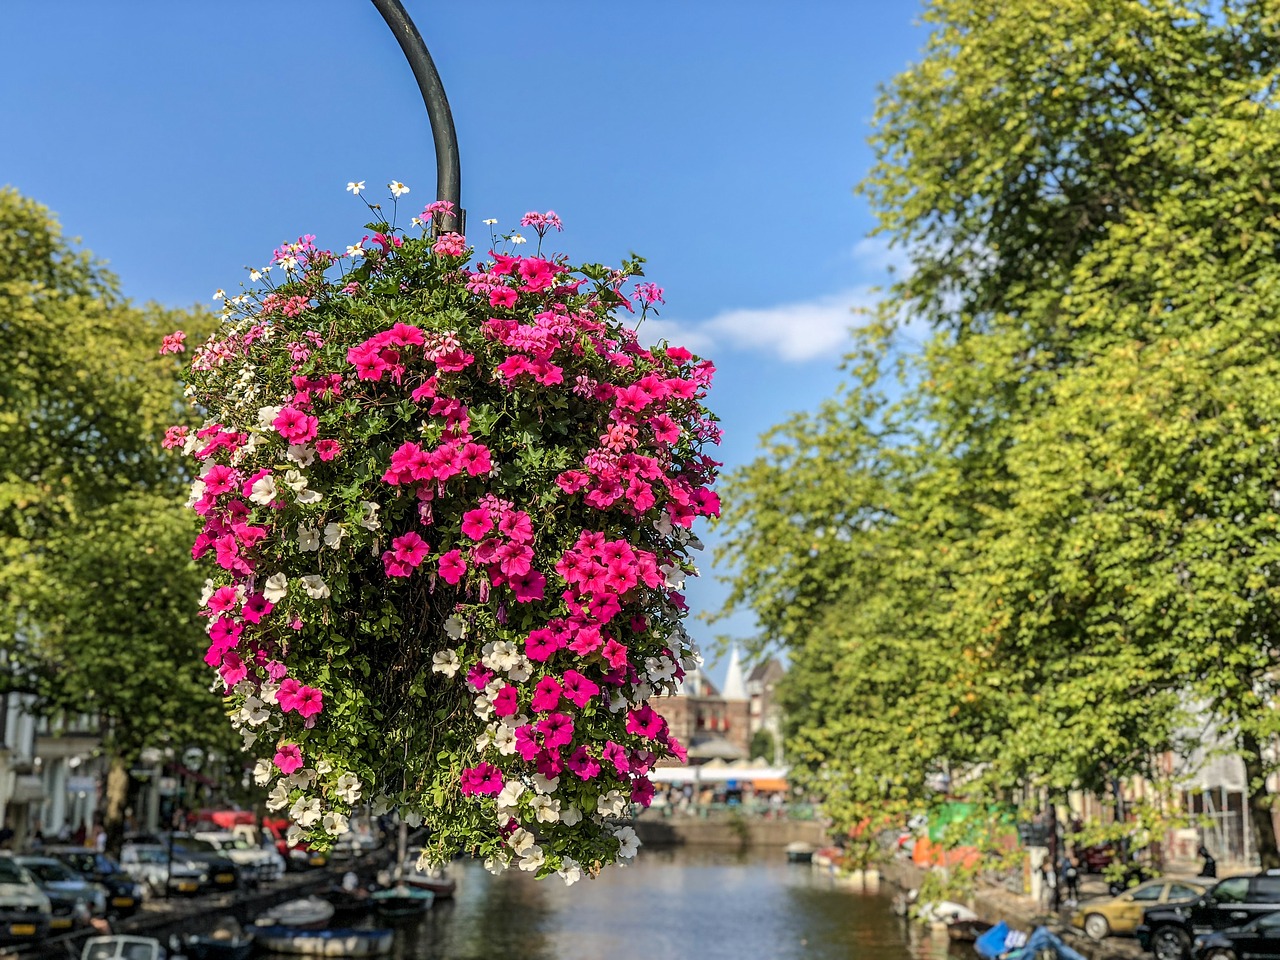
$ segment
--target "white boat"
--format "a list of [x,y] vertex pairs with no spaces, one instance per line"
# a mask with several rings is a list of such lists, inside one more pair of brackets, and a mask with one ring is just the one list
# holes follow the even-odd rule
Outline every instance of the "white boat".
[[318,930],[327,925],[334,915],[335,910],[333,904],[314,896],[284,902],[270,909],[254,921],[254,925],[260,927],[285,927],[302,930]]
[[458,881],[445,866],[427,866],[420,869],[418,863],[422,852],[421,848],[412,848],[402,863],[402,883],[414,887],[430,891],[436,899],[448,899],[454,896]]
[[391,952],[395,933],[389,929],[357,929],[303,930],[287,927],[265,927],[257,930],[257,943],[270,953],[309,957],[345,957],[358,958],[383,956]]
[[159,941],[153,938],[121,935],[92,937],[85,942],[81,955],[81,960],[165,960],[165,952]]

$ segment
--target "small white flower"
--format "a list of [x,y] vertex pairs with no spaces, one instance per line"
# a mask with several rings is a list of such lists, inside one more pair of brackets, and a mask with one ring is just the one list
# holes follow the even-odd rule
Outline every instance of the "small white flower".
[[317,575],[306,575],[301,578],[302,584],[308,596],[314,599],[323,599],[330,596],[330,592],[329,588],[321,576]]
[[318,531],[315,527],[299,524],[297,529],[298,547],[300,552],[318,551],[320,546],[320,536]]
[[314,462],[315,456],[315,450],[307,444],[290,444],[286,452],[286,458],[304,468],[309,466]]
[[519,234],[512,234],[510,238],[511,242],[515,244],[522,244],[526,242],[526,238]]
[[483,864],[486,871],[494,875],[498,875],[504,872],[508,867],[510,862],[508,858],[500,855],[497,855],[486,858]]
[[321,775],[326,775],[332,771],[333,767],[331,763],[328,759],[322,758],[316,762],[316,772]]
[[182,450],[185,456],[191,456],[203,441],[199,438],[195,432],[190,432],[185,439]]
[[552,823],[559,821],[560,800],[541,795],[537,795],[531,799],[531,806],[538,821]]
[[564,880],[567,887],[581,879],[582,875],[580,864],[572,858],[566,856],[562,858],[562,867],[557,871],[559,876]]
[[225,299],[225,291],[219,287],[214,293],[212,297],[213,301],[220,301]]
[[390,810],[391,804],[390,798],[380,794],[374,800],[371,806],[371,814],[375,817],[380,817],[386,814]]
[[290,807],[289,814],[290,818],[301,827],[308,828],[312,826],[319,820],[321,815],[319,799],[301,797]]
[[284,407],[281,406],[264,406],[259,408],[258,413],[258,425],[264,429],[272,427],[274,421]]
[[362,181],[352,181],[347,183],[346,190],[353,193],[355,195],[359,195],[361,191],[365,188],[365,181],[361,180]]
[[535,844],[529,850],[519,862],[519,868],[523,871],[535,871],[541,867],[545,861],[545,856],[541,847]]
[[255,269],[250,269],[249,274],[250,280],[256,282],[261,278],[262,274],[259,270]]
[[251,488],[250,501],[262,505],[268,505],[278,498],[278,493],[274,479],[271,475],[266,475],[255,481]]
[[570,805],[560,810],[560,822],[567,826],[574,826],[582,820],[582,812],[574,805]]
[[332,836],[339,836],[348,832],[349,828],[349,822],[348,817],[340,813],[331,811],[324,815],[322,825],[326,833]]
[[253,777],[256,784],[260,786],[265,786],[271,780],[274,775],[274,765],[269,759],[259,759],[256,763],[253,770]]
[[443,650],[436,652],[433,656],[432,668],[433,672],[440,673],[447,677],[452,678],[460,669],[461,659],[455,650]]
[[526,791],[526,786],[518,780],[511,780],[506,782],[496,801],[500,815],[505,810],[509,815],[514,815],[518,810],[519,799]]
[[361,243],[358,243],[347,246],[345,253],[347,257],[354,259],[365,255],[365,251]]
[[491,218],[490,219],[486,219],[481,222],[487,225],[494,225],[498,223],[498,219]]
[[540,773],[535,773],[533,777],[533,782],[535,790],[539,793],[548,794],[555,792],[559,784],[559,776],[555,777],[549,778]]
[[287,784],[281,779],[276,785],[267,797],[266,804],[267,808],[272,811],[278,811],[289,805],[289,792]]
[[302,840],[303,832],[302,828],[296,824],[292,824],[286,832],[286,844],[293,845],[298,843]]
[[614,836],[618,838],[621,844],[618,853],[619,858],[628,859],[634,857],[639,848],[641,843],[633,828],[629,826],[624,826],[614,831]]
[[606,817],[612,817],[621,816],[625,807],[625,802],[620,791],[616,790],[609,790],[606,794],[597,797],[597,813]]
[[360,799],[362,787],[360,780],[353,773],[346,773],[340,777],[334,787],[334,794],[342,801],[351,804],[357,803]]
[[673,525],[669,516],[665,511],[658,518],[653,521],[653,527],[661,536],[665,537],[670,536],[673,530]]
[[211,598],[216,588],[213,579],[206,579],[203,588],[200,599],[200,606],[206,606]]
[[317,491],[310,489],[303,489],[297,493],[295,498],[297,503],[305,505],[315,504],[322,500],[322,495]]
[[492,736],[493,744],[501,755],[506,756],[515,755],[517,747],[514,729],[503,722],[497,726]]
[[303,789],[309,788],[314,782],[316,778],[316,770],[309,768],[302,768],[292,774],[288,777],[288,782],[292,788]]
[[294,270],[298,265],[298,259],[290,254],[278,260],[279,266],[287,271]]
[[308,480],[297,470],[290,469],[285,472],[283,479],[283,483],[293,491],[298,492],[305,490],[308,484]]
[[396,199],[409,192],[410,192],[410,188],[400,181],[393,181],[388,184],[388,188]]
[[523,855],[535,846],[535,837],[531,832],[521,827],[512,833],[507,842],[514,852],[518,855]]
[[269,602],[276,604],[286,596],[288,580],[284,573],[275,573],[266,580],[263,590],[263,596]]
[[342,540],[346,533],[345,529],[340,523],[334,522],[330,522],[324,527],[323,534],[324,542],[325,546],[332,548],[338,548]]
[[362,517],[358,524],[366,529],[371,530],[376,530],[380,528],[381,524],[377,517],[377,513],[380,508],[379,504],[369,501],[361,501]]
[[423,221],[419,217],[415,216],[411,218],[411,224],[416,227],[419,227],[423,225]]
[[444,629],[446,633],[450,638],[455,640],[461,638],[465,633],[465,624],[463,620],[455,615],[451,615],[444,623]]

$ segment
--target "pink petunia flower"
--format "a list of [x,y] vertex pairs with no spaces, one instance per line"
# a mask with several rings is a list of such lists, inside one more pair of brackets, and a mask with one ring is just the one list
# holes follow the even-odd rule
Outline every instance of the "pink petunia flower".
[[568,715],[561,713],[553,713],[535,724],[537,731],[542,735],[544,748],[551,749],[567,745],[572,741],[574,729],[573,721]]
[[298,691],[297,704],[296,708],[300,715],[306,718],[310,718],[321,712],[323,708],[323,694],[318,688],[303,686]]
[[577,671],[569,668],[564,674],[562,688],[564,696],[580,708],[586,707],[593,697],[597,696],[600,691],[600,687]]
[[279,747],[273,758],[273,762],[283,774],[289,775],[300,769],[303,765],[303,760],[299,747],[294,744],[286,744]]
[[330,439],[316,441],[315,447],[317,456],[323,461],[331,461],[340,455],[342,448],[338,441]]
[[180,353],[185,351],[185,341],[186,335],[184,331],[179,330],[163,337],[158,353],[162,355],[173,353]]
[[466,573],[467,566],[459,550],[455,549],[447,552],[439,558],[438,567],[440,578],[452,585],[456,585]]
[[561,685],[553,676],[544,676],[536,685],[530,706],[533,711],[538,713],[554,711],[561,701]]
[[498,692],[493,701],[495,715],[501,717],[513,716],[519,711],[518,691],[513,685],[507,684]]
[[578,777],[583,780],[589,780],[594,778],[600,773],[601,765],[590,753],[586,745],[581,745],[571,754],[566,763],[567,768]]
[[315,438],[318,430],[318,419],[303,412],[295,407],[290,406],[282,409],[271,423],[280,435],[291,443],[298,444],[306,443]]

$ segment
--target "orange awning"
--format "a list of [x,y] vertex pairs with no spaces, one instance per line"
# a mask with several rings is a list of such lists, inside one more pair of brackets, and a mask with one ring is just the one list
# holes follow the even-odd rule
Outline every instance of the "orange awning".
[[752,781],[754,789],[758,791],[785,791],[789,789],[786,779],[763,778],[765,779],[757,779]]

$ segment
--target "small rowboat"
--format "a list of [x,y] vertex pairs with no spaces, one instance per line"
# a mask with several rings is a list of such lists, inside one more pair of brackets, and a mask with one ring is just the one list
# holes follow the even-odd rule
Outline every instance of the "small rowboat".
[[278,926],[259,928],[257,932],[257,942],[270,953],[309,957],[359,958],[384,956],[392,951],[394,931],[387,929],[354,929],[302,930],[295,928]]
[[408,856],[402,863],[402,883],[416,888],[430,891],[438,901],[454,897],[457,885],[456,879],[449,874],[444,866],[427,866],[419,869],[418,863],[422,852],[420,848],[410,850]]
[[298,929],[317,930],[324,928],[333,917],[335,910],[332,904],[317,897],[313,896],[284,902],[271,908],[255,921],[255,926],[264,926],[269,927],[280,926]]
[[371,896],[378,915],[388,918],[408,918],[418,916],[424,913],[432,906],[435,896],[431,891],[403,884],[389,889],[375,891]]

